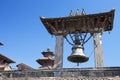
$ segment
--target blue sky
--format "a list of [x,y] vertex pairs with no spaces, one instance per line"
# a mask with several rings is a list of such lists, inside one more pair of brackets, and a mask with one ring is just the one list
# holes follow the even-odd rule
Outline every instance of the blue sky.
[[[87,14],[91,14],[110,11],[112,8],[116,8],[115,9],[114,27],[110,34],[107,32],[104,33],[102,39],[102,43],[104,60],[104,64],[106,67],[111,66],[120,66],[120,61],[119,63],[120,57],[120,47],[119,49],[120,41],[120,35],[119,37],[120,31],[120,25],[119,21],[120,17],[120,1],[118,0],[69,0],[0,0],[0,42],[1,42],[5,43],[3,44],[5,45],[0,47],[0,53],[1,53],[17,62],[11,66],[14,68],[17,68],[14,66],[20,63],[24,63],[35,68],[41,67],[40,66],[36,61],[36,59],[38,59],[42,57],[41,52],[46,50],[49,47],[54,53],[55,43],[55,37],[50,35],[44,27],[39,18],[41,16],[43,16],[47,18],[56,17],[61,17],[68,16],[70,12],[70,10],[73,10],[74,15],[75,14],[77,9],[79,9],[81,13],[82,8],[84,8],[86,13]],[[93,44],[93,39],[92,39],[85,44],[85,51],[86,55],[90,56],[89,62],[83,63],[78,66],[68,61],[67,62],[67,58],[71,53],[71,47],[65,40],[64,43],[64,54],[63,52],[64,58],[63,67],[68,67],[72,68],[77,67],[94,67],[94,63]],[[90,57],[91,52],[92,54]]]

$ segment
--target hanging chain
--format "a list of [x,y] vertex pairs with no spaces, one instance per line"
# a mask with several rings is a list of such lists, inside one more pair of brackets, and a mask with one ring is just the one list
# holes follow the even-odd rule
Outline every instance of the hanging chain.
[[69,34],[69,36],[72,41],[71,43],[70,40],[69,41],[66,35],[65,37],[66,41],[71,45],[79,45],[84,46],[85,43],[88,42],[93,35],[90,34],[89,38],[88,35],[87,37],[88,33],[81,33],[77,32],[74,34]]

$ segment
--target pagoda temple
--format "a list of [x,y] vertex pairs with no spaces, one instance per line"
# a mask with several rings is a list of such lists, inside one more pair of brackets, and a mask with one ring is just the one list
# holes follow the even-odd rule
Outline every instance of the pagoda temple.
[[54,61],[53,56],[54,56],[53,52],[50,51],[50,49],[47,49],[47,51],[43,51],[42,54],[44,57],[36,60],[41,66],[40,69],[51,69],[53,67],[54,63]]

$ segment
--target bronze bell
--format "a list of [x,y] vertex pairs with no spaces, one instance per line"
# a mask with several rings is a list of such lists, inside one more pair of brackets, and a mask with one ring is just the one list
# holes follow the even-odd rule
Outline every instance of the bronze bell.
[[88,61],[89,58],[83,53],[83,47],[80,45],[74,45],[72,48],[72,53],[68,58],[69,61],[76,63],[82,63]]

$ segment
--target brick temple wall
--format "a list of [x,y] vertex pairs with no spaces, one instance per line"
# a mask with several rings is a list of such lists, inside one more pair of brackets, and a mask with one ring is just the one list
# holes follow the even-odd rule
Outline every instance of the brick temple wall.
[[102,77],[96,78],[98,77],[91,78],[93,77],[89,78],[83,78],[85,77],[81,78],[73,78],[75,77],[71,78],[69,77],[65,78],[61,77],[63,78],[59,77],[48,77],[34,78],[0,78],[0,80],[120,80],[120,77],[116,76],[117,77]]
[[25,70],[21,71],[17,70],[11,71],[7,71],[3,72],[0,76],[0,80],[120,80],[120,67],[102,67],[100,68],[65,68],[58,70]]

